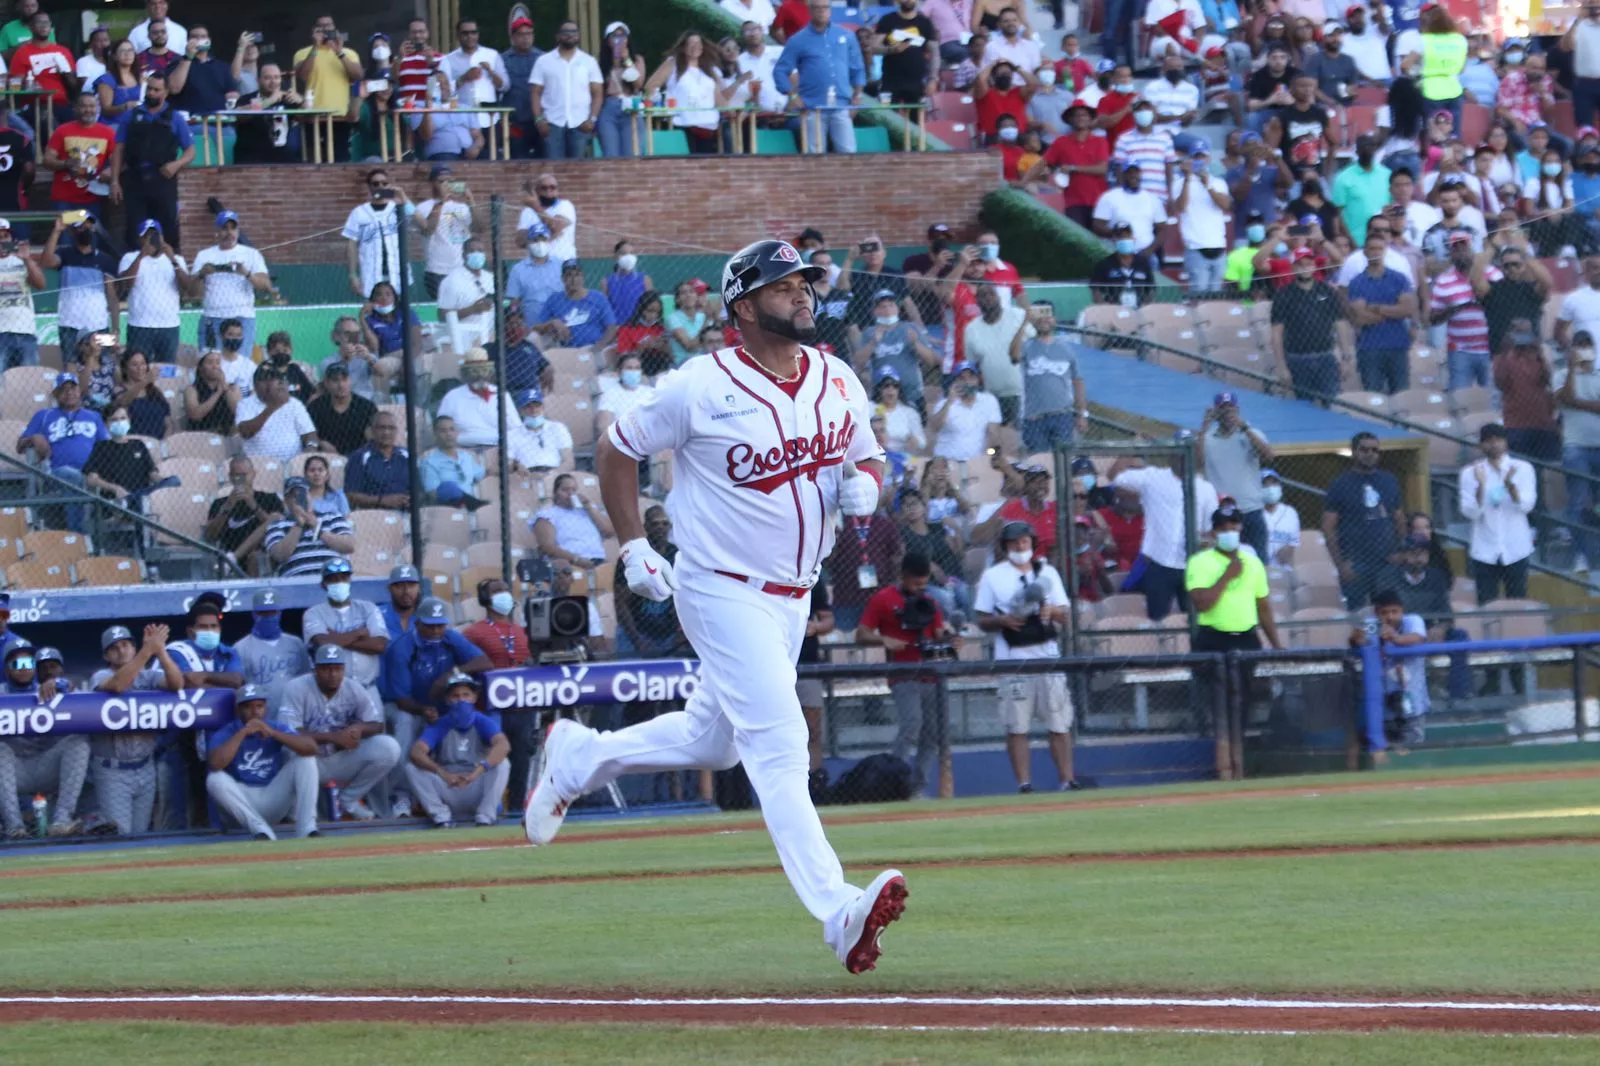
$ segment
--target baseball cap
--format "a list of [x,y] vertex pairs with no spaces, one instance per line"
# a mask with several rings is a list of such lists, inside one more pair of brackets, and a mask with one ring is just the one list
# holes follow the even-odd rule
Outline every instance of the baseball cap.
[[322,644],[316,650],[314,661],[315,665],[345,665],[347,661],[344,649],[334,644]]
[[445,164],[440,163],[433,166],[429,172],[429,180],[433,181],[453,173],[452,168]]
[[1299,224],[1305,226],[1320,225],[1321,221],[1320,216],[1315,213],[1309,213],[1298,217]]
[[78,384],[79,380],[78,376],[72,372],[63,372],[56,375],[53,388],[58,389],[62,386],[69,383]]
[[887,381],[892,381],[898,384],[901,380],[901,376],[897,370],[891,366],[885,366],[879,371],[874,381],[874,385],[877,386]]
[[1172,439],[1174,443],[1192,440],[1196,437],[1192,430],[1185,428],[1179,428],[1174,433]]
[[1288,45],[1283,39],[1274,39],[1267,48],[1267,53],[1279,52],[1287,54],[1291,51]]
[[216,216],[216,226],[220,229],[229,222],[237,223],[239,220],[237,213],[231,210],[225,210],[220,212]]
[[1242,522],[1243,518],[1242,512],[1232,502],[1219,507],[1212,513],[1211,524],[1213,528],[1224,523]]
[[272,589],[263,589],[255,592],[252,598],[252,609],[256,611],[275,611],[280,609],[281,605],[276,591]]
[[323,577],[341,575],[348,575],[353,573],[353,569],[349,561],[340,558],[330,560],[324,565],[321,572]]
[[1593,126],[1584,126],[1578,128],[1575,135],[1578,139],[1582,139],[1586,137],[1600,137],[1600,131]]
[[13,655],[25,651],[32,654],[34,650],[34,646],[31,641],[24,638],[20,638],[5,649],[3,658],[8,659]]
[[1301,248],[1293,251],[1291,255],[1291,262],[1297,262],[1304,259],[1314,259],[1315,253],[1311,250],[1307,248]]
[[563,274],[570,271],[575,271],[582,273],[583,268],[580,260],[573,258],[564,261],[561,266],[561,271]]
[[344,362],[337,360],[333,360],[324,365],[323,372],[323,378],[325,381],[334,377],[349,377],[350,375],[348,366]]
[[1262,482],[1269,480],[1282,481],[1281,477],[1275,469],[1268,468],[1262,470],[1261,475]]
[[1540,342],[1538,335],[1532,331],[1519,329],[1511,332],[1510,337],[1513,346],[1521,347],[1526,346],[1538,346]]
[[625,22],[619,20],[609,23],[605,28],[603,36],[609,38],[616,30],[620,29],[626,33],[631,34],[631,30]]
[[1260,134],[1249,130],[1242,132],[1239,138],[1239,143],[1241,146],[1252,143],[1261,143],[1263,139]]
[[1447,244],[1470,243],[1473,238],[1471,232],[1464,230],[1451,232],[1447,239]]
[[1365,4],[1354,4],[1347,7],[1344,13],[1347,20],[1358,12],[1365,13],[1366,9]]
[[264,689],[252,683],[247,683],[235,691],[235,706],[250,702],[265,701],[267,697]]
[[1216,46],[1211,46],[1204,51],[1204,58],[1216,58],[1225,55],[1223,48]]
[[532,29],[534,26],[532,20],[526,17],[518,17],[510,23],[509,30],[512,32],[525,28]]
[[536,239],[550,237],[551,233],[547,225],[541,221],[536,221],[527,228],[526,235],[530,241]]
[[132,642],[133,637],[127,626],[115,625],[109,627],[102,632],[101,645],[103,652],[118,641],[125,640]]
[[416,568],[409,564],[399,564],[391,569],[388,579],[390,585],[398,583],[420,583],[420,575]]
[[421,602],[418,608],[416,617],[417,621],[431,624],[448,623],[450,619],[448,609],[442,600],[435,597],[428,597]]
[[475,677],[456,669],[446,679],[443,686],[445,690],[460,685],[466,685],[475,689],[482,688],[479,680]]
[[297,489],[309,489],[309,483],[303,476],[292,476],[285,479],[283,483],[283,490],[287,492]]
[[1096,63],[1095,69],[1096,74],[1108,73],[1115,70],[1117,65],[1114,59],[1107,58],[1103,58]]
[[542,390],[538,388],[526,388],[513,393],[514,402],[519,409],[533,403],[543,403],[543,397]]
[[696,277],[690,280],[691,288],[698,294],[703,295],[709,291],[709,286],[703,279]]
[[929,226],[927,233],[929,240],[941,236],[947,236],[951,233],[951,229],[947,224],[941,223],[936,223]]
[[1265,218],[1262,212],[1258,210],[1251,210],[1246,217],[1247,223],[1260,222],[1264,222]]
[[8,219],[0,218],[0,231],[4,231],[9,232],[11,229],[11,225]]
[[[159,235],[164,235],[164,230],[158,220],[147,218],[140,223],[137,233],[140,237],[153,230]],[[9,224],[5,227],[9,229]]]
[[999,542],[1003,545],[1024,536],[1033,537],[1034,529],[1028,523],[1021,521],[1012,521],[1006,523],[1002,528],[999,535]]
[[1210,150],[1208,146],[1201,145],[1194,148],[1190,154],[1190,159],[1208,159],[1210,155]]
[[1077,456],[1072,459],[1069,468],[1070,472],[1076,474],[1080,472],[1095,472],[1095,467],[1093,462],[1088,456]]
[[1215,394],[1213,401],[1213,407],[1230,406],[1238,406],[1238,400],[1236,394],[1230,391],[1225,391]]
[[898,296],[894,291],[887,289],[881,289],[876,292],[873,299],[874,303],[880,302],[884,300],[898,301]]
[[1330,19],[1323,24],[1322,31],[1323,35],[1326,36],[1332,33],[1343,33],[1346,28],[1342,22]]
[[37,663],[42,663],[48,661],[53,661],[64,665],[64,660],[61,652],[56,648],[52,646],[45,646],[38,649],[35,658]]
[[970,373],[977,375],[979,370],[971,363],[967,361],[961,361],[956,363],[952,366],[951,373],[952,377],[958,376],[963,373]]
[[1049,470],[1041,464],[1022,464],[1018,468],[1025,478],[1044,477],[1049,478]]

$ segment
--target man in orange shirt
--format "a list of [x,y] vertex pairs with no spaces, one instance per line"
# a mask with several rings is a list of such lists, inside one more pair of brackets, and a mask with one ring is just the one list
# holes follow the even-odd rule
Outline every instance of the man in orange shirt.
[[104,189],[103,172],[109,162],[115,143],[115,129],[97,121],[98,105],[94,95],[83,93],[76,98],[73,110],[74,120],[57,126],[47,143],[43,158],[43,167],[54,172],[50,194],[55,207],[59,210],[86,209],[97,218],[101,217],[104,194],[94,192],[91,186],[97,183]]
[[53,107],[57,123],[66,122],[71,116],[70,101],[80,88],[75,72],[75,59],[70,50],[52,41],[53,26],[50,16],[41,10],[34,14],[30,23],[32,38],[21,45],[13,52],[9,67],[10,76],[22,78],[31,77],[41,90],[49,90],[48,104]]

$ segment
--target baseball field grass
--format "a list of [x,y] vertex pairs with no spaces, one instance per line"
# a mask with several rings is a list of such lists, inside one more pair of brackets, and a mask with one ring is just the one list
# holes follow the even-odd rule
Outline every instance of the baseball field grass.
[[330,836],[316,841],[0,854],[0,1061],[99,1063],[113,1046],[119,1062],[434,1062],[495,1057],[534,1062],[1185,1062],[1600,1062],[1600,924],[1595,921],[1600,835],[1600,761],[1472,773],[1387,773],[841,809],[826,813],[830,836],[857,884],[890,864],[904,869],[912,892],[906,917],[890,929],[878,970],[854,979],[843,972],[791,892],[754,814],[571,822],[555,847],[528,849],[516,828]]

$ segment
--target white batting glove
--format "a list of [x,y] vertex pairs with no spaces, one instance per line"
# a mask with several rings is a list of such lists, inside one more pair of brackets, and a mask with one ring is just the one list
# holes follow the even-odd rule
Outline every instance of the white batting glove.
[[634,538],[622,547],[620,555],[625,565],[625,579],[631,591],[643,598],[658,602],[669,599],[678,587],[671,563],[660,554],[650,547],[647,538]]
[[843,465],[843,475],[839,485],[838,506],[844,515],[854,517],[871,516],[877,509],[880,496],[880,486],[872,476],[860,472],[853,462],[847,461]]

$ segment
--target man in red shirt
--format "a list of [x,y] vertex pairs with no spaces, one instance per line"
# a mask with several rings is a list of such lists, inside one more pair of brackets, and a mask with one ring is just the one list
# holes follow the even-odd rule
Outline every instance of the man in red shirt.
[[1057,566],[1057,561],[1052,558],[1057,540],[1057,503],[1049,498],[1050,488],[1050,472],[1042,466],[1035,465],[1024,468],[1023,496],[1007,501],[996,515],[1003,523],[1015,521],[1026,523],[1033,531],[1035,558]]
[[986,229],[977,234],[978,263],[982,268],[981,281],[1009,292],[1014,300],[1021,301],[1027,296],[1019,274],[1014,265],[1000,258],[1000,243],[997,233]]
[[1063,187],[1064,214],[1086,229],[1092,229],[1092,213],[1095,205],[1108,188],[1107,175],[1110,150],[1109,138],[1094,135],[1095,111],[1084,104],[1075,103],[1067,108],[1066,115],[1072,132],[1054,141],[1026,180],[1040,180],[1047,172],[1054,171],[1056,184]]
[[66,210],[84,208],[100,218],[104,197],[93,192],[89,186],[101,177],[114,149],[115,129],[97,121],[98,105],[95,96],[85,93],[78,96],[74,105],[74,121],[57,126],[44,150],[43,167],[54,172],[50,194],[56,208]]
[[998,136],[998,121],[1001,115],[1011,115],[1015,120],[1019,130],[1028,125],[1026,106],[1035,84],[1029,74],[1003,60],[994,63],[980,72],[973,86],[977,127],[986,144],[994,143]]
[[1074,33],[1067,33],[1062,40],[1062,56],[1055,64],[1059,82],[1075,94],[1083,90],[1085,86],[1094,82],[1096,75],[1093,65],[1079,53],[1079,37]]
[[790,36],[811,23],[811,19],[808,0],[782,0],[770,29],[773,39],[780,44],[785,44]]
[[30,22],[32,39],[22,44],[13,52],[9,67],[10,76],[21,78],[31,77],[39,88],[50,92],[49,102],[54,107],[57,121],[65,122],[71,113],[69,103],[80,87],[75,72],[75,59],[70,50],[52,41],[53,26],[50,16],[42,11],[37,11]]
[[486,579],[479,582],[476,591],[478,603],[486,609],[486,619],[470,624],[462,630],[462,635],[489,658],[496,670],[528,665],[532,660],[525,630],[514,621],[515,599],[510,587],[505,581],[498,579]]
[[394,107],[424,106],[428,98],[430,80],[437,74],[442,55],[431,47],[429,28],[425,19],[415,18],[409,22],[407,36],[401,45],[400,54],[394,63],[393,74],[395,84]]
[[1110,87],[1098,105],[1096,125],[1106,132],[1110,147],[1113,151],[1119,136],[1134,126],[1133,107],[1141,98],[1134,86],[1131,67],[1125,64],[1116,67],[1112,74]]
[[967,324],[981,316],[981,310],[977,304],[975,288],[967,282],[979,282],[984,276],[984,265],[978,258],[978,245],[968,245],[960,254],[946,281],[950,286],[945,317],[946,332],[945,349],[947,360],[946,371],[964,361],[964,335]]
[[[923,645],[949,639],[953,634],[936,603],[926,593],[932,570],[928,557],[920,552],[908,552],[902,561],[900,583],[880,589],[868,601],[855,634],[858,643],[883,646],[891,663],[924,662]],[[939,703],[937,679],[928,675],[891,675],[889,683],[900,725],[890,754],[908,761],[913,768],[913,794],[920,794],[927,785],[927,764],[937,762],[946,731],[947,717]]]

